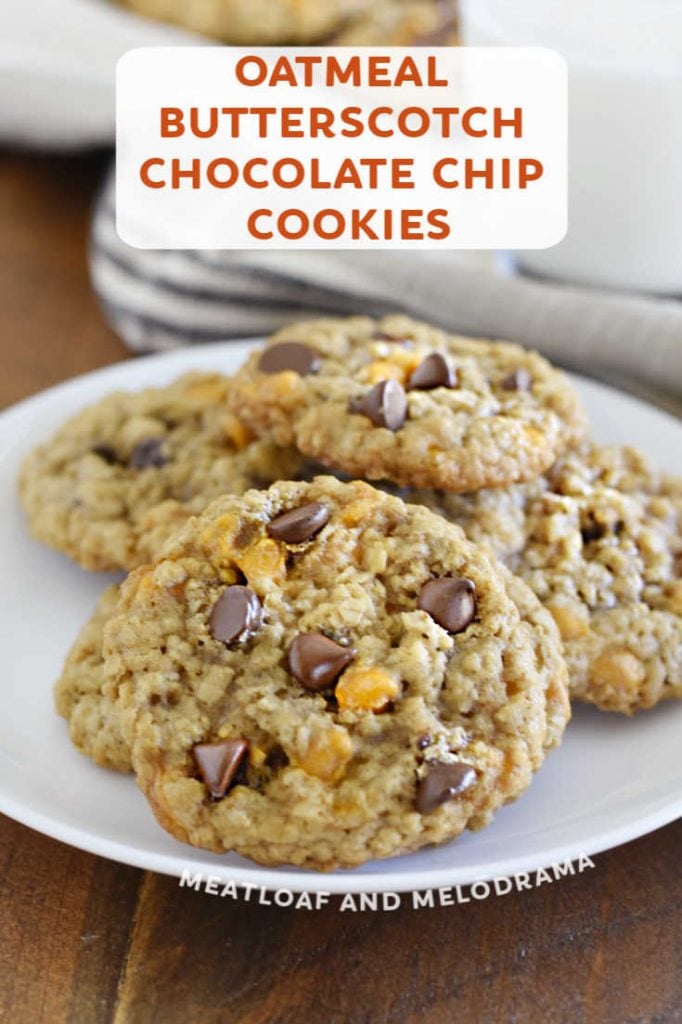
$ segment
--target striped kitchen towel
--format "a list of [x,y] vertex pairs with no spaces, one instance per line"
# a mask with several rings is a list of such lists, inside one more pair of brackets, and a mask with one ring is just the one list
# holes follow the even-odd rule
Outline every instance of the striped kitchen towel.
[[293,320],[323,316],[382,315],[399,310],[456,332],[512,340],[541,351],[556,363],[610,382],[652,399],[667,395],[675,406],[682,398],[682,303],[584,289],[521,277],[490,269],[491,255],[433,251],[190,251],[135,250],[120,240],[115,230],[113,180],[109,178],[96,205],[92,231],[90,262],[93,283],[109,323],[135,352],[160,351],[187,344],[266,335]]

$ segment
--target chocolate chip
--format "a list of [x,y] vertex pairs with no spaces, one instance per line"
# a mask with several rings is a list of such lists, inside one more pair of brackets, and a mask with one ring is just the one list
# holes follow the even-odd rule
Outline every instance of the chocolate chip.
[[420,751],[425,749],[432,744],[433,740],[431,735],[427,733],[420,736],[417,742],[417,747]]
[[277,743],[268,753],[265,760],[266,766],[273,772],[279,771],[290,764],[289,758],[282,746]]
[[247,639],[259,629],[262,621],[262,609],[259,599],[250,588],[240,585],[234,585],[226,588],[218,599],[212,610],[210,618],[210,630],[213,638],[229,646],[239,641]]
[[408,384],[408,390],[429,390],[439,387],[453,388],[457,387],[458,379],[457,374],[443,356],[439,353],[432,353],[426,357],[411,375]]
[[475,584],[470,579],[464,578],[442,577],[428,581],[421,587],[418,600],[418,607],[428,613],[435,622],[454,635],[465,630],[474,618],[476,611]]
[[112,465],[118,463],[118,458],[114,449],[106,444],[96,446],[92,449],[93,453],[103,459],[107,464]]
[[258,365],[260,372],[268,374],[273,374],[288,370],[294,371],[302,376],[317,373],[320,363],[318,354],[305,345],[297,342],[281,342],[266,349],[261,356]]
[[503,378],[499,385],[505,390],[510,391],[530,391],[532,384],[532,378],[529,372],[525,368],[520,368],[513,371]]
[[461,762],[449,763],[436,762],[430,765],[426,776],[418,782],[415,804],[417,811],[421,814],[429,813],[441,805],[455,798],[473,785],[476,780],[476,772],[472,767]]
[[198,744],[193,747],[193,755],[200,775],[208,790],[211,797],[216,800],[223,798],[234,780],[248,750],[248,742],[243,739],[230,740],[226,739],[212,743]]
[[392,380],[384,380],[375,385],[368,393],[361,398],[352,400],[349,406],[351,412],[362,414],[369,418],[374,425],[396,431],[404,424],[407,412],[407,401],[405,392],[401,384]]
[[128,460],[128,467],[135,469],[141,469],[153,467],[161,467],[168,461],[162,450],[163,444],[163,438],[153,437],[139,442],[134,448]]
[[325,526],[329,519],[329,510],[324,504],[317,502],[312,502],[278,516],[267,526],[267,532],[272,538],[292,544],[302,543],[312,538]]
[[585,544],[601,539],[605,536],[607,529],[604,525],[593,520],[585,525],[581,530],[581,534],[584,545]]
[[354,659],[356,652],[354,648],[343,647],[322,634],[311,633],[296,635],[289,649],[288,658],[289,668],[292,674],[306,689],[317,692],[325,689],[331,685],[349,663]]

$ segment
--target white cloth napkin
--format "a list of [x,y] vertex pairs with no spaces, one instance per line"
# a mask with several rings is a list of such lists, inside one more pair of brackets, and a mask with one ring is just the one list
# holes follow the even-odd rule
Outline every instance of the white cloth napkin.
[[222,251],[202,252],[135,250],[121,241],[115,232],[113,190],[109,181],[100,197],[93,223],[91,258],[92,281],[112,325],[134,351],[157,351],[191,343],[267,334],[292,320],[320,316],[406,312],[460,333],[512,340],[538,350],[559,364],[604,380],[675,407],[682,403],[682,306],[680,302],[589,290],[516,276],[496,270],[489,254],[393,251],[333,252]]

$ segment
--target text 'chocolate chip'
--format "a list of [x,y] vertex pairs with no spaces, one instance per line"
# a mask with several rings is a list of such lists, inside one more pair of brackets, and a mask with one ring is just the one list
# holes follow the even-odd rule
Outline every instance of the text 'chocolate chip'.
[[500,381],[502,389],[509,391],[530,391],[532,384],[532,379],[530,374],[525,368],[519,368],[510,373]]
[[369,418],[374,425],[396,431],[404,424],[407,412],[407,401],[405,392],[401,384],[393,380],[382,380],[361,398],[352,400],[349,407],[351,412],[362,414]]
[[160,467],[166,464],[167,460],[162,450],[163,446],[163,438],[154,437],[146,439],[139,442],[133,449],[128,461],[129,468],[138,469],[142,469],[152,467]]
[[193,755],[200,775],[213,799],[220,799],[225,796],[248,750],[248,743],[245,739],[227,740],[195,745],[193,749]]
[[426,776],[418,782],[415,804],[417,811],[422,814],[429,813],[441,805],[455,798],[469,788],[476,780],[476,772],[472,767],[461,762],[449,763],[438,762],[429,766]]
[[262,609],[259,599],[251,589],[242,585],[233,585],[225,589],[213,607],[210,618],[210,630],[213,638],[227,645],[246,639],[257,631],[262,621]]
[[329,510],[324,504],[317,502],[312,502],[278,516],[267,527],[268,534],[274,539],[293,544],[304,542],[312,538],[325,526],[329,519]]
[[356,655],[355,649],[342,646],[323,635],[311,633],[312,634],[300,634],[292,641],[288,655],[289,668],[293,676],[307,689],[313,691],[321,691],[330,686]]
[[260,372],[268,374],[274,374],[289,370],[297,373],[302,376],[313,374],[319,369],[320,362],[318,354],[304,344],[296,342],[281,342],[266,349],[261,356],[258,365]]
[[409,390],[431,390],[438,387],[455,388],[458,382],[457,373],[452,368],[444,357],[439,353],[432,353],[426,357],[411,375],[408,385]]
[[476,611],[475,584],[470,579],[464,578],[443,577],[427,581],[419,592],[418,607],[428,613],[435,622],[451,633],[455,634],[464,631],[474,618]]

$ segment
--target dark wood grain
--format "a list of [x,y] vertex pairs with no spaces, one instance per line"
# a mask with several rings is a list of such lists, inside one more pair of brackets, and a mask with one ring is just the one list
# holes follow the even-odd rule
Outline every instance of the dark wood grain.
[[113,1014],[119,980],[124,969],[132,921],[142,873],[84,853],[47,838],[5,818],[0,818],[0,1020],[16,1022],[109,1021]]
[[[597,858],[595,870],[534,890],[458,907],[413,911],[406,905],[391,913],[340,913],[336,905],[315,913],[253,906],[179,888],[175,880],[140,872],[74,850],[5,819],[0,819],[0,1020],[20,1024],[157,1024],[478,1024],[679,1024],[682,1020],[682,828],[681,822]],[[71,159],[0,155],[0,403],[5,404],[62,379],[125,356],[123,346],[104,325],[88,284],[86,266],[87,212],[104,165],[102,157]]]
[[117,1024],[137,1024],[162,1019],[170,1024],[191,1020],[200,1024],[298,1024],[302,1021],[363,1024],[537,1021],[598,1022],[605,1024],[678,1021],[682,1012],[682,974],[680,967],[682,908],[679,856],[682,845],[682,822],[595,860],[595,869],[534,890],[457,907],[412,911],[408,895],[401,909],[388,913],[341,913],[337,904],[319,912],[254,909],[245,903],[180,888],[175,880],[148,875],[142,891],[116,1018]]
[[69,158],[31,159],[0,153],[0,353],[3,362],[0,377],[0,407],[57,382],[124,357],[126,352],[119,339],[104,326],[95,297],[90,289],[87,272],[87,239],[90,205],[106,164],[103,156],[86,160]]

